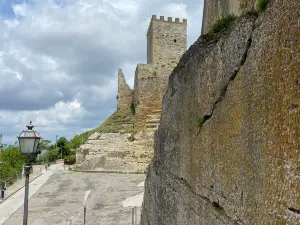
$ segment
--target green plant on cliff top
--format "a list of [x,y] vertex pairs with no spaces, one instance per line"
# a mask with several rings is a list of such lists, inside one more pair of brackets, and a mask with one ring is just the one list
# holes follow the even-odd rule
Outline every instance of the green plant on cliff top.
[[208,34],[212,35],[217,33],[227,28],[235,21],[236,17],[235,15],[231,14],[230,15],[224,16],[216,21],[212,26],[208,33]]
[[263,11],[267,8],[268,2],[268,0],[258,0],[256,4],[256,9],[258,12],[262,12]]

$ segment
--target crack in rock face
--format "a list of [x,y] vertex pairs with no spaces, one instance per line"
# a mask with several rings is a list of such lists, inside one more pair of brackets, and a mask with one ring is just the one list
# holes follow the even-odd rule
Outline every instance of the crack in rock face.
[[256,224],[295,224],[299,223],[300,206],[297,200],[299,183],[298,157],[300,129],[299,93],[300,49],[296,47],[299,42],[299,35],[291,30],[288,24],[296,24],[299,16],[295,9],[299,7],[299,0],[292,0],[287,3],[282,1],[271,1],[265,12],[258,15],[252,12],[243,14],[231,27],[213,36],[203,35],[189,49],[182,57],[179,63],[170,76],[167,90],[163,99],[163,111],[159,128],[155,135],[155,147],[154,159],[148,170],[147,175],[141,221],[141,225],[191,224],[195,225]]

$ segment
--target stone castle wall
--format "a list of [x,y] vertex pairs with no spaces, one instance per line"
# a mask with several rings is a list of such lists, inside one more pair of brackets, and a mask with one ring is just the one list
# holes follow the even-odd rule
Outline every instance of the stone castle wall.
[[135,117],[135,127],[139,130],[154,127],[154,124],[158,125],[159,121],[156,119],[160,117],[163,94],[166,89],[168,77],[185,51],[187,46],[187,22],[186,18],[181,21],[176,17],[174,22],[171,16],[166,20],[162,15],[158,18],[153,14],[148,30],[147,39],[147,60],[148,64],[141,64],[137,65],[135,76],[135,83],[133,100],[136,114]]
[[217,19],[221,18],[223,16],[230,14],[234,14],[238,16],[242,14],[245,11],[252,10],[255,6],[256,0],[204,0],[204,6],[202,28],[202,34],[206,34]]
[[130,107],[130,106],[132,102],[133,91],[130,88],[126,82],[124,75],[121,69],[118,69],[118,97],[117,95],[118,101],[117,108],[118,110]]
[[160,71],[162,76],[169,76],[173,69],[178,63],[180,58],[187,48],[187,20],[185,19],[181,22],[179,18],[175,18],[175,22],[170,16],[166,21],[162,15],[158,20],[154,14],[153,16],[148,29],[147,39],[148,47],[148,64],[151,64],[155,70]]
[[[158,124],[160,120],[155,120],[156,118],[160,118],[161,113],[162,97],[165,92],[168,79],[168,77],[164,76],[158,76],[156,77],[142,78],[138,81],[139,87],[135,94],[138,95],[138,99],[139,103],[136,108],[135,115],[135,128],[139,130],[140,129],[147,130],[147,128],[155,128]],[[151,117],[155,117],[152,121]],[[152,122],[152,125],[156,125],[155,127],[151,126]],[[150,124],[147,127],[147,123],[150,123]]]

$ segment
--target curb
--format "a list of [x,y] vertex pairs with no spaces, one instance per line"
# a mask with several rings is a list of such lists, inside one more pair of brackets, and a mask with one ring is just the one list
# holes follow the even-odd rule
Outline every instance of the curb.
[[146,172],[141,172],[135,171],[137,172],[131,171],[133,172],[119,171],[102,171],[86,170],[82,170],[78,171],[73,171],[76,172],[91,173],[106,173],[121,174],[146,174]]
[[[25,184],[19,188],[15,191],[13,192],[1,201],[0,200],[0,205],[2,203],[14,194],[20,190],[25,186]],[[36,179],[42,175],[44,174],[42,173],[39,174],[39,175],[34,178],[30,181],[29,180],[29,184]]]

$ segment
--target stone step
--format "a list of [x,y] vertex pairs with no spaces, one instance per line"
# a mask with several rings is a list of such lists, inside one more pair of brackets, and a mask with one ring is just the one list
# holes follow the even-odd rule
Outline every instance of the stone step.
[[161,110],[154,110],[153,112],[157,113],[161,113],[163,111]]
[[146,124],[146,128],[157,128],[159,124]]
[[157,130],[157,126],[156,128],[146,128],[146,131],[149,132],[153,132]]
[[153,117],[157,118],[161,116],[160,114],[149,114],[145,116],[151,118]]
[[146,124],[159,124],[160,123],[160,119],[154,119],[150,120],[146,120]]

